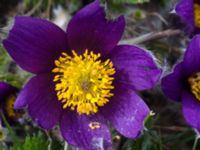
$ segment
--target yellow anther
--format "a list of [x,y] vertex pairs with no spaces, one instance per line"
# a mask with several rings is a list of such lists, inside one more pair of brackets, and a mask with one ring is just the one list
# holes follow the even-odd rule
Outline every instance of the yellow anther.
[[200,28],[200,4],[194,4],[194,22],[196,27]]
[[86,93],[86,97],[88,100],[92,99],[92,96],[89,92],[87,95]]
[[89,115],[92,113],[98,112],[99,107],[104,106],[109,100],[107,99],[114,95],[111,91],[114,87],[112,84],[114,79],[113,75],[115,74],[115,70],[112,62],[108,59],[103,62],[98,59],[102,56],[100,54],[96,54],[90,50],[90,52],[86,49],[83,55],[78,55],[73,49],[72,54],[74,55],[70,56],[64,52],[57,61],[55,59],[55,67],[52,71],[55,75],[53,80],[56,84],[55,89],[57,93],[58,100],[60,100],[63,104],[63,108],[70,108],[71,110],[75,110],[80,114],[85,114]]
[[23,113],[19,111],[15,111],[14,108],[14,103],[16,99],[16,97],[17,96],[11,95],[6,99],[5,104],[5,108],[4,108],[8,117],[15,119],[16,119],[20,118],[23,114]]
[[90,128],[93,129],[99,129],[101,126],[102,125],[98,122],[90,122],[89,125]]
[[120,135],[117,135],[113,137],[113,140],[115,140],[119,141],[121,139]]
[[189,81],[191,91],[195,97],[196,99],[200,101],[200,72],[198,72],[194,74],[188,78],[188,83]]

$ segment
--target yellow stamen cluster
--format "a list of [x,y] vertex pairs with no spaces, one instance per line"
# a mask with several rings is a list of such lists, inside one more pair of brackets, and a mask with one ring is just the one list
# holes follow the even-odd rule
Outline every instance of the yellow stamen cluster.
[[198,72],[194,74],[188,78],[188,81],[190,85],[191,91],[194,95],[196,99],[200,101],[200,72]]
[[14,108],[14,103],[16,99],[16,96],[15,95],[11,95],[6,99],[5,103],[5,107],[4,105],[5,108],[3,109],[5,109],[7,116],[11,118],[16,119],[20,118],[23,114],[22,112],[15,111]]
[[55,61],[55,68],[51,71],[55,74],[54,78],[54,82],[56,82],[56,86],[55,89],[57,93],[58,100],[60,100],[63,104],[63,108],[71,108],[71,110],[75,110],[80,114],[85,114],[89,115],[92,113],[98,112],[98,107],[103,106],[109,101],[109,98],[114,94],[110,92],[114,87],[112,83],[114,79],[113,75],[115,74],[115,70],[112,62],[108,59],[103,62],[98,59],[102,56],[99,54],[94,54],[91,50],[90,52],[86,49],[83,55],[79,55],[73,50],[72,52],[73,56],[69,56],[67,53],[62,53],[62,55],[59,59]]
[[194,4],[194,22],[196,27],[200,28],[200,4]]

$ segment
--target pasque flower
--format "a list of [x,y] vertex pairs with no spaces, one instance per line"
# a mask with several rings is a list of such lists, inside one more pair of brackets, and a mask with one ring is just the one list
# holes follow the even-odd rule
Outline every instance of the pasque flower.
[[112,21],[106,19],[104,9],[100,5],[98,0],[96,0],[78,12],[70,21],[66,33],[55,25],[45,20],[28,17],[16,17],[12,28],[7,39],[3,41],[3,43],[8,52],[20,67],[36,75],[29,80],[19,95],[15,104],[17,109],[27,106],[30,116],[43,128],[47,129],[51,128],[58,123],[62,134],[65,140],[73,146],[91,149],[95,147],[94,143],[103,142],[103,146],[107,147],[111,145],[111,138],[108,126],[111,123],[113,127],[126,137],[133,138],[137,137],[143,131],[143,121],[149,112],[149,108],[137,94],[137,91],[148,89],[153,87],[160,76],[161,71],[156,65],[151,55],[143,49],[134,46],[126,45],[116,46],[121,37],[124,30],[125,22],[122,16]]
[[191,35],[200,33],[200,1],[198,0],[180,0],[178,4],[176,6],[175,10],[177,14],[178,15],[180,16],[182,20],[186,25],[186,32]]
[[14,103],[16,99],[16,94],[18,91],[19,90],[15,87],[5,82],[1,81],[0,82],[0,110],[5,116],[9,122],[13,122],[14,121],[20,117],[22,116],[22,112],[14,110]]
[[171,99],[182,103],[183,114],[187,122],[194,128],[198,129],[199,132],[200,130],[200,119],[199,115],[200,109],[200,37],[199,35],[194,37],[190,43],[184,56],[183,61],[176,65],[173,72],[162,79],[162,84],[161,82],[163,92]]

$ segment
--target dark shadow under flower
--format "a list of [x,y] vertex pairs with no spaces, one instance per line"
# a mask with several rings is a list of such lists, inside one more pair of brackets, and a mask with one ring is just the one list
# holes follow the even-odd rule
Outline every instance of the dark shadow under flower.
[[200,119],[199,115],[200,111],[200,36],[198,35],[193,38],[188,47],[184,56],[184,58],[182,62],[176,65],[173,72],[162,79],[162,84],[161,82],[162,89],[166,96],[167,96],[171,99],[182,103],[183,114],[188,124],[200,131]]
[[42,128],[49,129],[59,123],[62,134],[66,141],[73,146],[89,149],[97,149],[95,143],[100,142],[104,148],[111,146],[112,142],[111,136],[109,130],[108,123],[112,124],[114,128],[126,137],[135,138],[140,135],[144,128],[144,119],[149,115],[149,109],[142,99],[137,95],[137,91],[140,91],[152,88],[159,79],[161,72],[154,61],[151,54],[144,50],[135,46],[127,45],[117,45],[123,33],[125,25],[124,17],[120,17],[113,21],[106,20],[105,15],[104,8],[100,6],[99,0],[96,0],[78,12],[70,21],[66,33],[55,25],[45,20],[28,17],[16,17],[13,27],[7,39],[3,41],[4,46],[12,57],[21,68],[35,74],[29,81],[19,95],[15,104],[15,108],[19,109],[28,106],[28,111],[31,116]]

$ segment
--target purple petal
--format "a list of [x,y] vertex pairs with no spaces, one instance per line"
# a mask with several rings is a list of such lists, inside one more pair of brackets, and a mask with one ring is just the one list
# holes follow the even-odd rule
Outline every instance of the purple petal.
[[185,93],[184,91],[182,97],[183,113],[185,118],[188,124],[192,126],[194,128],[198,129],[199,132],[200,130],[200,114],[199,116],[200,112],[200,101],[199,101],[196,99],[194,97],[191,93],[185,91]]
[[79,53],[83,53],[86,49],[93,51],[97,53],[98,52],[105,53],[115,47],[119,40],[120,40],[124,30],[125,24],[125,22],[124,17],[120,17],[115,20],[110,21],[105,18],[106,14],[105,16],[104,8],[100,6],[100,4],[99,0],[95,0],[95,1],[79,11],[71,20],[69,24],[67,29],[69,44],[71,48],[79,51]]
[[134,138],[140,135],[144,128],[144,120],[147,116],[149,113],[149,109],[142,99],[132,90],[125,85],[121,84],[116,84],[114,92],[114,96],[110,101],[110,102],[103,107],[102,108],[102,112],[105,118],[107,118],[118,131],[123,135],[129,138]]
[[60,102],[57,99],[56,93],[54,89],[55,89],[55,85],[53,83],[53,78],[48,74],[42,74],[36,76],[29,80],[29,81],[19,95],[15,104],[15,108],[20,108],[27,104],[28,104],[28,110],[30,115],[34,120],[38,122],[39,125],[43,128],[47,129],[51,128],[59,121],[62,110],[62,106]]
[[14,87],[11,85],[5,82],[0,81],[0,99],[2,100],[6,97],[10,95],[8,94],[14,94],[19,90],[15,87]]
[[184,68],[186,71],[184,72],[188,75],[190,75],[194,73],[195,72],[200,70],[200,35],[198,35],[194,37],[193,38],[190,43],[185,53],[184,60]]
[[181,99],[182,94],[182,90],[183,90],[185,86],[184,85],[184,78],[183,63],[180,63],[175,66],[177,67],[175,67],[173,72],[166,76],[162,79],[161,86],[162,90],[166,96],[167,96],[171,99],[176,101],[180,101]]
[[156,65],[152,57],[149,53],[142,49],[134,46],[125,45],[121,45],[114,48],[111,53],[111,60],[114,64],[116,71],[116,79],[121,82],[128,85],[132,85],[133,86],[135,90],[143,90],[147,89],[152,88],[159,79],[160,77],[161,71]]
[[[62,117],[60,124],[61,130],[61,132],[65,140],[70,144],[76,147],[81,147],[89,150],[93,150],[100,149],[101,147],[105,148],[106,147],[111,146],[112,141],[111,140],[111,136],[108,128],[107,125],[102,117],[98,115],[92,116],[80,115],[73,111],[65,111],[65,112]],[[100,128],[91,129],[90,126],[90,125],[92,122],[96,122],[100,123]]]
[[67,50],[67,37],[65,32],[63,31],[58,27],[52,23],[48,21],[40,19],[37,19],[29,17],[16,17],[14,23],[14,25],[12,29],[9,34],[9,37],[5,40],[3,42],[4,46],[7,50],[8,52],[16,62],[19,66],[28,71],[34,73],[43,73],[49,71],[51,71],[52,67],[54,64],[54,60],[58,58],[61,53],[62,52]]
[[183,22],[187,24],[187,32],[191,32],[190,33],[194,31],[195,30],[194,21],[194,13],[193,4],[193,0],[180,0],[180,1],[176,6],[175,10],[176,10],[177,15],[179,15],[183,21]]

